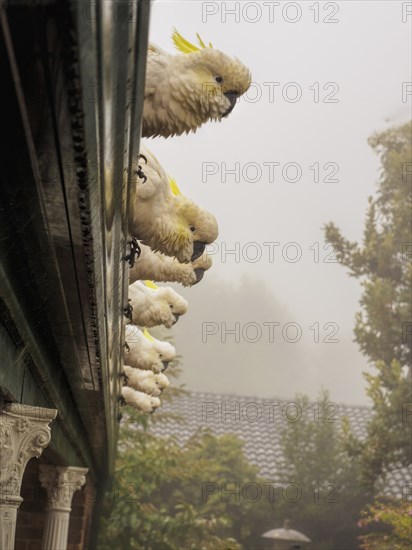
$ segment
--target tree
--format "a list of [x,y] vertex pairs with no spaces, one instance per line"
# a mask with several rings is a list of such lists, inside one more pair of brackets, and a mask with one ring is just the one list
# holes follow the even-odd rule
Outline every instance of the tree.
[[111,492],[106,498],[99,540],[99,550],[118,548],[137,550],[238,550],[261,547],[260,536],[269,519],[275,517],[272,511],[274,504],[267,497],[255,499],[253,495],[248,496],[243,489],[246,485],[264,488],[268,486],[257,474],[257,468],[247,461],[242,450],[243,442],[235,436],[230,434],[219,437],[202,430],[193,435],[182,448],[175,439],[158,437],[143,429],[137,429],[137,423],[126,423],[121,427],[120,450],[115,472],[115,479]]
[[[373,527],[373,532],[360,537],[362,550],[410,550],[411,546],[412,533],[411,524],[412,509],[410,503],[390,500],[379,501],[370,506],[365,510],[359,523],[359,527]],[[376,532],[377,526],[381,529]]]
[[[111,493],[106,498],[102,523],[99,535],[99,550],[107,550],[117,548],[136,550],[179,550],[183,548],[190,550],[238,550],[240,547],[234,539],[220,535],[230,523],[230,518],[224,514],[218,514],[208,507],[200,506],[201,500],[202,480],[211,473],[211,468],[217,469],[218,465],[216,460],[212,462],[205,457],[199,457],[199,440],[190,442],[186,447],[182,448],[172,439],[158,438],[132,424],[123,424],[120,443],[121,450],[116,467],[115,479]],[[227,446],[227,442],[217,442],[218,446]]]
[[344,550],[357,548],[356,538],[358,534],[357,521],[360,511],[366,503],[371,501],[371,495],[361,490],[359,483],[360,470],[357,461],[349,458],[345,446],[339,419],[329,414],[333,405],[326,390],[321,390],[315,404],[310,404],[308,396],[296,395],[295,400],[298,410],[303,412],[299,421],[287,424],[281,435],[281,446],[285,460],[280,469],[280,478],[283,488],[279,493],[277,515],[292,520],[292,526],[306,534],[313,542],[311,546],[314,550]]
[[369,200],[362,245],[345,239],[338,228],[331,222],[325,226],[326,240],[334,245],[338,259],[362,285],[361,310],[356,316],[355,339],[373,367],[373,372],[364,374],[367,381],[367,393],[371,399],[375,415],[369,424],[366,439],[361,443],[348,432],[347,437],[348,448],[352,454],[361,457],[363,483],[371,489],[387,470],[410,464],[412,455],[411,420],[410,408],[412,404],[411,363],[411,274],[412,240],[411,236],[412,162],[411,155],[412,127],[410,122],[399,127],[389,129],[370,138],[369,143],[381,160],[381,170],[376,197]]
[[[195,460],[194,455],[203,446],[195,437],[182,449],[173,438],[165,439],[159,438],[150,433],[150,424],[173,417],[158,411],[151,417],[130,407],[124,407],[118,445],[118,454],[112,486],[105,496],[100,524],[98,544],[99,550],[111,550],[118,547],[127,550],[179,550],[183,548],[190,550],[237,550],[241,548],[234,539],[219,536],[217,532],[224,531],[230,520],[224,515],[219,516],[208,510],[199,508],[202,476],[213,468],[218,469],[217,458],[213,461]],[[171,386],[162,395],[162,401],[170,401],[187,392],[183,386]],[[167,373],[169,378],[177,379],[181,373],[180,360],[179,356],[169,367]],[[226,447],[229,442],[221,441],[216,446]],[[160,333],[159,337],[169,339]]]
[[[100,525],[98,546],[99,550],[111,550],[117,548],[136,550],[239,550],[241,546],[234,537],[250,540],[257,537],[256,531],[259,527],[258,517],[263,507],[272,505],[266,500],[257,503],[241,495],[242,488],[246,482],[263,486],[257,474],[257,468],[249,464],[243,453],[243,442],[234,435],[215,436],[207,431],[198,431],[182,448],[174,438],[162,438],[154,436],[150,431],[150,424],[172,419],[172,415],[157,411],[152,417],[125,406],[120,432],[118,457],[112,486],[104,500],[104,509]],[[163,401],[177,398],[186,391],[181,387],[169,387],[162,396]],[[177,378],[180,373],[179,359],[168,368],[168,377]],[[173,416],[174,421],[184,420]]]

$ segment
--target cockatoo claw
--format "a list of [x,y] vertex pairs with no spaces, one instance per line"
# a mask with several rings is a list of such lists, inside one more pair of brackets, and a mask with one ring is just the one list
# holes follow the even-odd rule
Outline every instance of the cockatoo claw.
[[141,179],[143,179],[143,183],[145,183],[147,180],[147,178],[143,171],[142,167],[139,165],[138,164],[138,169],[136,171],[137,176]]
[[[125,308],[123,308],[123,312],[126,318],[132,323],[133,323],[133,308],[131,304],[130,304],[129,302]],[[130,302],[130,300],[128,301]]]
[[123,381],[125,386],[126,384],[127,386],[127,384],[129,380],[129,378],[123,370],[119,375],[119,379],[120,377]]
[[137,237],[132,237],[132,240],[127,244],[130,244],[130,253],[123,257],[123,261],[128,261],[131,268],[134,266],[137,257],[137,259],[139,258],[141,253],[141,249],[136,238]]
[[[137,176],[141,179],[143,179],[143,183],[147,182],[147,178],[143,170],[141,165],[139,163],[138,168],[136,171]],[[143,159],[146,165],[147,165],[147,159],[145,155],[141,154],[139,154],[138,159]]]

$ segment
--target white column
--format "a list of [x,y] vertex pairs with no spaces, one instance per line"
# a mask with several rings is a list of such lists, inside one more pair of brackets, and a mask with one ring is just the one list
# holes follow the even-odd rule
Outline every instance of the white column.
[[17,509],[23,500],[20,494],[21,483],[27,463],[31,458],[40,456],[45,448],[49,443],[51,438],[50,423],[57,415],[58,410],[29,406],[16,403],[7,403],[0,412],[0,549],[5,550],[14,550]]
[[40,465],[40,481],[42,486],[47,490],[48,500],[48,504],[46,510],[47,514],[43,536],[42,550],[66,550],[67,546],[68,534],[72,499],[74,492],[81,488],[84,484],[86,480],[87,468],[56,466],[52,465]]

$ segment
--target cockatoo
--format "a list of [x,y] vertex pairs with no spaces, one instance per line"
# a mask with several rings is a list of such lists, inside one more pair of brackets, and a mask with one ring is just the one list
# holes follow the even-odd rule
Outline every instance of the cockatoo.
[[146,329],[142,330],[138,327],[129,323],[126,327],[126,341],[128,350],[125,356],[124,363],[134,368],[138,368],[146,370],[151,370],[156,373],[166,370],[170,362],[174,360],[176,355],[175,348],[168,342],[159,340],[153,337]]
[[137,391],[132,388],[127,386],[122,386],[122,396],[125,404],[144,412],[151,413],[162,404],[158,397],[152,396],[140,391]]
[[146,161],[143,179],[137,170],[133,177],[136,188],[136,196],[133,207],[133,219],[131,223],[131,233],[154,251],[158,251],[170,256],[176,257],[180,262],[186,263],[194,260],[201,256],[204,252],[206,245],[214,242],[218,235],[218,227],[215,217],[184,196],[180,191],[175,181],[168,176],[154,155],[144,147],[141,151]]
[[158,252],[154,252],[147,246],[139,242],[140,250],[140,255],[133,267],[129,269],[129,283],[131,284],[138,280],[153,280],[157,282],[176,282],[181,284],[186,287],[195,285],[202,279],[204,274],[212,265],[212,258],[205,253],[193,262],[187,263],[182,263],[175,259]]
[[172,36],[173,41],[180,54],[172,55],[154,45],[150,45],[148,51],[145,87],[142,136],[147,137],[160,136],[167,137],[195,131],[208,120],[220,120],[229,115],[235,106],[237,99],[249,89],[251,82],[250,70],[236,58],[232,58],[220,51],[213,48],[211,43],[206,46],[198,34],[199,47],[190,43],[175,30]]
[[163,324],[166,328],[170,328],[178,321],[179,317],[187,312],[188,304],[186,300],[170,287],[159,287],[150,281],[137,281],[129,286],[129,300],[130,304],[133,308],[133,322],[139,326],[152,327]]
[[127,378],[127,382],[126,385],[136,390],[144,392],[150,395],[158,396],[162,393],[163,389],[170,386],[169,379],[162,373],[155,374],[151,371],[133,368],[126,365],[124,367],[124,372]]

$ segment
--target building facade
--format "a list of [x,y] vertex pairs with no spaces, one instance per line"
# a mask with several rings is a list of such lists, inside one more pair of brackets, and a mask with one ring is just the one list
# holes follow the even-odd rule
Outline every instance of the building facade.
[[149,16],[149,1],[9,1],[1,4],[0,60],[1,116],[0,223],[0,546],[2,550],[23,549],[77,550],[94,547],[102,498],[113,471],[118,434],[121,357],[124,343],[123,307],[127,293],[127,260],[130,238],[128,227],[132,191],[128,175],[138,156]]

